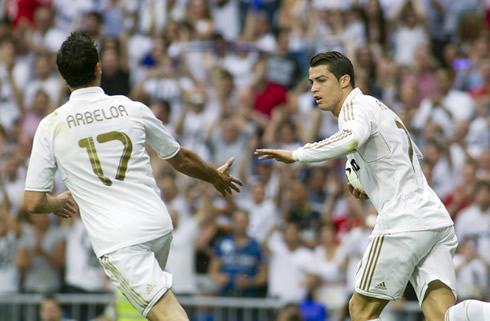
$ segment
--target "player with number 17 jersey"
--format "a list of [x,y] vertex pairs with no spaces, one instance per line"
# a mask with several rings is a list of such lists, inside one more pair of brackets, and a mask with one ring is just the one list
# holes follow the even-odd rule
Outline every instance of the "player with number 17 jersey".
[[99,257],[115,250],[154,239],[172,231],[172,225],[167,209],[160,196],[160,192],[151,171],[150,160],[145,148],[146,141],[162,159],[170,159],[178,153],[180,146],[164,127],[147,106],[123,96],[107,96],[100,87],[89,87],[76,90],[72,93],[68,102],[42,120],[36,133],[28,171],[25,190],[39,192],[52,192],[54,172],[59,169],[65,185],[70,190],[80,209],[82,219],[87,228],[95,253]]

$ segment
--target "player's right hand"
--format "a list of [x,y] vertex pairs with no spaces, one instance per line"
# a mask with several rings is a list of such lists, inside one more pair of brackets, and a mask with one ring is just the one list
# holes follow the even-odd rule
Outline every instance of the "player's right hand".
[[363,191],[359,190],[359,189],[354,187],[349,183],[348,182],[348,187],[351,194],[358,199],[365,200],[369,199],[368,195]]
[[243,182],[239,179],[234,177],[229,174],[229,169],[234,161],[234,157],[229,158],[224,164],[217,169],[218,173],[220,174],[218,179],[213,184],[216,189],[225,197],[229,194],[231,195],[232,191],[240,192],[240,188],[237,186],[243,186]]

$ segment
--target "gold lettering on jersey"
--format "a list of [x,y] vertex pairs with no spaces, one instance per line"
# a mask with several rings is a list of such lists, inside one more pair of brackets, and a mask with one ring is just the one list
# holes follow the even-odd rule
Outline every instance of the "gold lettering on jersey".
[[83,125],[85,125],[85,121],[82,114],[81,113],[77,113],[75,116],[75,117],[77,121],[77,125],[80,125],[80,121]]
[[93,122],[94,120],[93,115],[92,117],[92,113],[87,111],[87,112],[84,113],[85,119],[87,124],[89,124]]
[[102,121],[103,119],[101,117],[100,111],[101,112],[98,108],[97,110],[94,110],[93,114],[96,121]]
[[76,127],[83,125],[91,124],[95,122],[100,122],[117,118],[129,116],[129,114],[126,109],[122,104],[118,106],[112,106],[108,108],[104,109],[96,109],[92,111],[87,111],[83,113],[76,113],[72,115],[68,115],[66,118],[67,124],[69,128]]
[[71,128],[72,124],[74,126],[77,126],[76,123],[75,119],[73,115],[68,115],[67,118],[67,123],[69,128]]
[[105,119],[109,120],[113,118],[112,117],[108,117],[105,112],[106,111],[102,109],[102,111],[104,118]]
[[128,115],[128,114],[125,108],[125,106],[121,105],[119,105],[118,108],[121,115],[124,113],[126,114],[127,117]]

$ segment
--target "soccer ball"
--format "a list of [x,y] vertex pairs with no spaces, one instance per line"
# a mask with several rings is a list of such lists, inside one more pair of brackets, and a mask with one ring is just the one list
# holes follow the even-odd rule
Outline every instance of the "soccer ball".
[[345,170],[346,176],[350,184],[354,187],[360,190],[360,191],[364,191],[364,189],[359,180],[358,176],[356,172],[352,167],[350,163],[351,162],[346,162]]

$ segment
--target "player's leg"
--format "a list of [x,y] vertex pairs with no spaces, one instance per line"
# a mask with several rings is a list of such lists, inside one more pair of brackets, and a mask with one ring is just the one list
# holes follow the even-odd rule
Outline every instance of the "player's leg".
[[172,291],[169,289],[160,299],[153,307],[148,314],[147,317],[150,321],[188,321],[189,319],[187,315],[181,305],[180,305]]
[[452,290],[445,284],[438,280],[436,280],[429,283],[428,287],[425,293],[425,297],[422,303],[421,307],[425,317],[427,321],[444,321],[444,316],[446,312],[449,308],[455,304],[455,297]]
[[355,292],[349,302],[349,313],[352,321],[380,320],[379,318],[381,313],[389,301],[387,300],[371,297],[369,297]]
[[[166,261],[166,257],[162,258],[162,251],[168,253],[168,249],[171,239],[171,233],[158,239],[147,242],[126,247],[103,256],[99,259],[106,273],[117,288],[121,291],[131,304],[135,308],[145,317],[149,317],[151,321],[174,321],[189,320],[186,315],[183,309],[177,301],[170,289],[172,285],[172,275],[162,270],[161,263],[157,260],[157,256]],[[160,253],[156,253],[155,248],[160,249],[164,247]]]
[[349,310],[350,316],[353,321],[359,321],[374,320],[378,319],[383,309],[389,301],[401,298],[411,275],[415,267],[420,260],[420,248],[424,246],[420,241],[420,237],[415,236],[411,233],[395,233],[383,235],[371,235],[369,244],[360,263],[356,276],[355,292],[352,297],[349,303]]
[[446,311],[445,321],[485,321],[490,320],[490,303],[476,300],[466,300],[453,306]]
[[[151,321],[187,321],[189,319],[185,311],[176,298],[172,291],[168,289],[150,311],[146,317]],[[170,233],[165,237],[157,241],[152,243],[152,249],[159,264],[163,271],[165,268],[169,253],[172,239],[172,234]]]
[[415,290],[427,321],[444,321],[444,317],[447,309],[454,305],[456,299],[455,292],[455,285],[456,279],[453,261],[453,256],[457,245],[457,241],[453,227],[448,227],[431,232],[436,240],[429,252],[420,262],[414,271],[410,280]]

